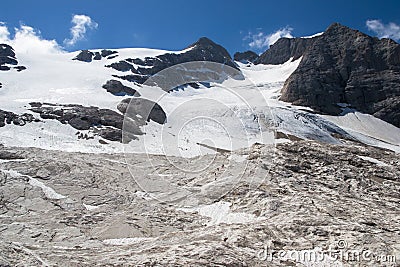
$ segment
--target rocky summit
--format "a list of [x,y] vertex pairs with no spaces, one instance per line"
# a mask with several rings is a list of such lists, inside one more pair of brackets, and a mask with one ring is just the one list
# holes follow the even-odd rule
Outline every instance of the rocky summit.
[[[400,126],[400,45],[392,40],[372,37],[336,23],[330,26],[322,35],[311,39],[278,41],[276,45],[282,45],[284,49],[288,49],[283,60],[290,56],[295,58],[302,55],[302,59],[296,71],[286,80],[280,99],[297,105],[308,106],[322,113],[338,115],[342,112],[342,105],[373,115],[398,127]],[[275,58],[267,52],[266,57],[270,57],[268,62],[279,63],[279,58]]]

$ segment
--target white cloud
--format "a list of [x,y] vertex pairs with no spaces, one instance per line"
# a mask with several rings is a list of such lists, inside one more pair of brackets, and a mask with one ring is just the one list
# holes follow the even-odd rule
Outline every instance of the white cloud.
[[379,20],[367,20],[366,22],[366,26],[367,26],[369,30],[375,32],[379,38],[389,38],[393,39],[397,41],[400,40],[400,26],[394,23],[385,24],[383,23]]
[[268,48],[278,40],[283,37],[292,38],[293,38],[292,34],[290,33],[294,30],[290,27],[286,27],[280,29],[275,32],[270,34],[266,34],[262,32],[261,31],[256,34],[250,32],[245,38],[245,40],[251,40],[248,44],[251,48],[256,50],[260,50]]
[[8,28],[4,23],[0,23],[0,43],[6,43],[12,46],[17,53],[27,53],[31,52],[39,54],[54,53],[59,53],[63,51],[62,49],[55,40],[46,40],[41,37],[39,32],[35,31],[31,26],[22,25],[18,28],[14,28],[15,33],[12,39]]
[[95,21],[92,20],[89,16],[83,15],[74,15],[71,21],[73,25],[70,30],[71,35],[71,39],[66,39],[64,40],[64,44],[68,46],[72,46],[76,44],[79,41],[85,38],[85,35],[88,29],[97,29],[98,25]]
[[4,22],[0,22],[0,42],[7,42],[5,41],[9,40],[9,36],[10,34],[7,27]]

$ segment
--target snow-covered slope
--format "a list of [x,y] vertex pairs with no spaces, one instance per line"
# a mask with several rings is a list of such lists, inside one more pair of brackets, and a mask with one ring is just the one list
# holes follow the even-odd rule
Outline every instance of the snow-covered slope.
[[[163,125],[151,122],[141,128],[145,134],[126,145],[116,142],[99,143],[100,138],[96,136],[89,140],[78,139],[76,135],[77,131],[72,126],[52,120],[44,119],[40,122],[19,126],[11,124],[0,128],[0,142],[9,146],[28,146],[71,151],[96,152],[133,152],[176,155],[188,157],[211,153],[218,149],[231,150],[247,147],[256,142],[265,143],[287,142],[292,138],[312,139],[330,143],[342,143],[335,134],[369,144],[399,151],[400,137],[400,129],[371,116],[353,112],[338,117],[313,114],[309,108],[298,107],[277,100],[284,82],[297,67],[302,58],[279,65],[259,65],[235,63],[246,79],[239,80],[230,78],[220,83],[211,82],[196,89],[188,86],[183,90],[179,90],[168,93],[156,87],[143,85],[116,78],[121,72],[106,66],[128,58],[150,58],[167,53],[183,53],[190,49],[179,51],[171,51],[134,48],[130,49],[115,49],[118,56],[85,62],[73,60],[79,52],[67,53],[60,52],[47,54],[17,53],[19,64],[27,67],[25,71],[18,72],[14,70],[0,73],[0,99],[1,109],[19,114],[24,113],[31,113],[29,103],[36,102],[58,104],[77,104],[113,110],[118,112],[117,105],[126,97],[113,95],[102,88],[107,80],[115,79],[139,92],[142,98],[147,98],[159,104],[167,114],[167,122]],[[89,135],[90,132],[80,131]]]

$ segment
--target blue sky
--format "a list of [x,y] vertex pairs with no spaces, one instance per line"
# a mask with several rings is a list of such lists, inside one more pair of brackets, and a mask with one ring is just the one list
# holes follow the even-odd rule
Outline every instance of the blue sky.
[[[316,1],[308,0],[286,1],[282,0],[268,1],[255,1],[251,0],[233,1],[204,0],[200,1],[179,0],[161,1],[151,1],[115,0],[111,1],[93,0],[19,0],[17,1],[1,1],[0,20],[9,29],[11,39],[14,33],[14,29],[22,24],[33,27],[45,39],[54,40],[67,50],[103,48],[138,47],[160,48],[171,50],[179,50],[192,43],[202,36],[206,36],[227,48],[230,53],[251,49],[260,52],[266,49],[271,41],[271,34],[276,33],[275,36],[306,36],[322,31],[334,21],[373,35],[388,36],[396,39],[400,39],[400,1],[382,1],[354,0]],[[73,15],[86,15],[78,18],[72,23]],[[75,37],[71,36],[71,29],[75,24]],[[370,19],[369,28],[366,24]]]

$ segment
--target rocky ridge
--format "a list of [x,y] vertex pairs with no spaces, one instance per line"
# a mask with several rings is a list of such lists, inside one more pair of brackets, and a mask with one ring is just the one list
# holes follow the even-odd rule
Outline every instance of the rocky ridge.
[[241,62],[245,64],[248,63],[252,63],[256,62],[259,58],[259,55],[252,51],[246,51],[244,52],[236,52],[234,55],[234,60],[237,61]]
[[[131,100],[130,98],[124,100],[118,105],[118,109],[122,111],[122,114],[112,110],[95,107],[89,107],[71,104],[67,105],[59,105],[48,103],[38,103],[36,102],[30,103],[32,112],[38,113],[42,119],[46,120],[51,119],[56,120],[64,124],[68,124],[79,131],[90,131],[83,134],[84,138],[90,138],[87,136],[97,135],[107,140],[122,142],[122,138],[123,124],[126,123],[130,129],[129,136],[130,139],[124,139],[127,141],[138,138],[135,136],[144,134],[139,128],[151,120],[161,124],[165,123],[166,119],[165,113],[159,105],[147,99],[136,98],[132,100],[132,108],[129,111],[128,116],[124,116],[126,112],[127,107],[123,110],[124,105],[128,106]],[[140,107],[140,111],[133,108],[133,107]]]
[[299,59],[312,44],[320,36],[312,38],[280,38],[277,42],[270,46],[270,48],[263,53],[255,60],[254,64],[270,64],[275,65],[282,64],[286,62],[292,58],[293,61]]

